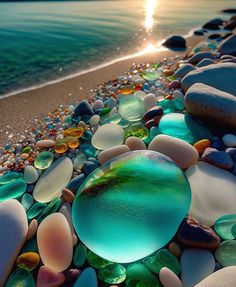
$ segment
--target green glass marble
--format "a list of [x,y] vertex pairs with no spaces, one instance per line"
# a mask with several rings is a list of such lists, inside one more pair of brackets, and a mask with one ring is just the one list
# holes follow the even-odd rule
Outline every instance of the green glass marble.
[[89,264],[93,267],[98,269],[103,268],[110,264],[111,262],[97,255],[91,251],[89,251],[87,255],[87,260]]
[[43,211],[39,216],[37,219],[38,223],[41,223],[45,217],[46,218],[49,214],[51,214],[55,212],[60,208],[62,201],[59,197],[57,197],[53,199]]
[[13,271],[13,272],[8,279],[6,283],[5,287],[34,287],[36,286],[33,277],[29,271],[25,269],[20,269],[20,268]]
[[22,178],[18,179],[13,180],[15,181],[11,181],[8,183],[0,185],[0,202],[8,199],[17,198],[21,196],[26,190],[27,189],[27,185],[24,179]]
[[202,139],[210,139],[212,136],[209,130],[205,127],[201,125],[197,122],[193,120],[190,116],[181,114],[179,113],[169,113],[171,114],[167,114],[162,117],[159,123],[158,128],[160,134],[166,134],[186,141],[187,142],[192,144]]
[[32,196],[28,193],[27,193],[23,194],[23,195],[21,199],[21,203],[25,210],[26,212],[32,205],[34,200]]
[[236,235],[232,234],[232,229],[236,223],[236,214],[226,214],[228,215],[224,215],[217,219],[217,220],[214,225],[214,228],[216,232],[222,239],[226,240],[230,240],[235,238],[235,236]]
[[47,206],[47,204],[45,203],[36,202],[36,204],[35,202],[27,212],[27,218],[30,219],[30,220],[35,218],[40,215]]
[[0,186],[3,185],[8,184],[15,181],[16,180],[23,179],[23,175],[22,173],[14,172],[10,172],[2,176],[0,176]]
[[87,250],[85,246],[81,243],[79,243],[75,248],[75,250],[73,256],[73,263],[76,267],[80,268],[79,267],[83,266],[86,260],[87,254]]
[[189,209],[191,196],[191,192],[189,184],[182,170],[169,158],[157,152],[151,151],[134,151],[119,156],[100,167],[90,174],[79,188],[72,206],[72,214],[73,224],[80,240],[91,250],[98,255],[110,261],[122,263],[132,262],[143,258],[151,254],[167,244],[175,234],[181,222],[186,215]]
[[124,129],[125,133],[125,138],[127,138],[133,136],[137,137],[143,140],[144,140],[149,136],[149,132],[147,128],[140,122],[138,122],[131,124],[131,125]]
[[234,240],[227,240],[223,242],[222,242],[215,252],[215,256],[218,262],[224,267],[231,266],[235,266],[236,264],[236,241]]
[[145,111],[144,107],[143,102],[140,98],[132,95],[128,96],[126,96],[121,99],[119,103],[119,112],[122,117],[123,118],[129,121],[138,121],[138,120],[142,119],[143,115],[144,115]]
[[160,270],[164,267],[166,267],[168,268],[178,275],[180,274],[181,270],[181,268],[179,262],[175,256],[166,249],[160,249],[156,254],[145,259],[144,260],[143,262],[146,267],[151,271],[157,274],[159,274]]
[[160,284],[157,277],[151,272],[141,263],[136,263],[129,265],[126,272],[126,277],[125,286],[128,287],[158,287],[161,285]]
[[145,70],[142,74],[142,76],[145,80],[150,81],[154,81],[160,76],[160,72],[159,72],[153,68],[149,68]]
[[54,159],[53,153],[48,151],[42,151],[44,152],[40,152],[36,157],[34,162],[34,166],[39,169],[43,170],[48,168],[51,164],[53,161],[53,157]]
[[126,279],[126,268],[121,265],[116,263],[112,263],[103,268],[99,269],[98,275],[99,279],[107,283],[112,284],[118,284],[122,282]]
[[164,112],[164,114],[166,114],[173,113],[175,110],[175,108],[173,104],[172,100],[164,99],[166,100],[163,100],[159,102],[158,101],[158,105],[162,107]]

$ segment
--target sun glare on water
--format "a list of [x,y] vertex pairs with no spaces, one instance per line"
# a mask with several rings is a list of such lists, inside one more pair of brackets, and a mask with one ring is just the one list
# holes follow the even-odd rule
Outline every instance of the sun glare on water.
[[145,21],[144,25],[148,33],[149,32],[152,30],[154,23],[154,16],[157,5],[159,0],[146,0],[145,5]]

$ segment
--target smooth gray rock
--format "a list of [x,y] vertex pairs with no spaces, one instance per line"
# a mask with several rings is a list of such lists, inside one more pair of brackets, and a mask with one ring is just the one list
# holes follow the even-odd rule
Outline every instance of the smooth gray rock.
[[236,56],[236,35],[233,35],[223,41],[218,48],[219,52],[220,52],[225,55],[231,55]]
[[185,38],[181,37],[183,36],[176,35],[174,35],[170,37],[162,44],[165,46],[169,48],[184,48],[185,50],[186,46],[186,42]]
[[199,62],[196,66],[197,67],[203,67],[216,63],[211,59],[204,58],[204,59]]
[[209,120],[219,124],[234,127],[236,128],[236,97],[230,94],[201,83],[197,83],[192,85],[185,95],[185,102],[186,110],[191,114],[201,119],[209,121]]
[[194,65],[199,63],[201,60],[206,59],[212,59],[213,57],[212,53],[210,52],[199,52],[195,54],[189,59],[189,63],[194,64]]
[[1,228],[0,237],[0,286],[4,286],[4,284],[12,269],[15,261],[25,241],[28,230],[28,224],[27,220],[26,213],[23,207],[18,201],[14,199],[10,199],[0,203],[0,224]]
[[205,67],[199,68],[187,74],[182,80],[181,84],[184,91],[186,92],[193,84],[198,83],[202,83],[231,94],[236,96],[236,64],[234,63],[223,63],[219,64],[213,64]]
[[178,78],[182,78],[188,74],[190,72],[196,69],[193,65],[186,63],[188,64],[183,64],[182,66],[177,69],[174,75]]

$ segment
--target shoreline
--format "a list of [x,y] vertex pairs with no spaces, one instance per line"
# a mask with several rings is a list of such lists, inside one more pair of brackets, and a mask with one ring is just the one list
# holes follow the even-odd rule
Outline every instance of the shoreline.
[[184,51],[174,51],[166,49],[151,53],[149,53],[122,60],[91,71],[86,72],[76,76],[72,77],[34,89],[23,92],[7,97],[0,99],[0,112],[2,116],[0,133],[0,147],[3,147],[9,140],[9,134],[14,141],[20,139],[20,136],[27,134],[34,125],[32,121],[35,117],[40,120],[47,115],[50,111],[55,109],[60,105],[66,105],[78,102],[83,99],[87,99],[92,95],[91,91],[101,84],[113,78],[118,76],[131,67],[134,62],[139,63],[145,63],[158,61],[164,58],[168,58],[186,54],[192,48],[201,41],[206,38],[202,36],[194,36],[190,37],[186,37],[187,45],[187,49]]

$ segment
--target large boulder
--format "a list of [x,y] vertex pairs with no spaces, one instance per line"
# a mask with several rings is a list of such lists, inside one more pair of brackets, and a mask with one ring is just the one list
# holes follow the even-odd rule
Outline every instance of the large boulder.
[[219,48],[218,48],[221,53],[227,55],[232,55],[236,56],[236,35],[233,35],[223,41],[220,45]]
[[213,121],[221,125],[230,126],[236,128],[236,97],[230,94],[206,85],[201,83],[196,83],[190,87],[185,96],[185,102],[186,110],[191,114],[201,119],[209,121]]
[[222,63],[218,64],[215,64],[209,65],[205,67],[199,68],[187,74],[182,80],[181,85],[185,92],[194,84],[197,83],[202,83],[231,94],[236,96],[236,64],[234,63]]
[[166,40],[166,41],[162,44],[168,48],[175,49],[177,48],[186,49],[186,41],[183,37],[178,35],[173,35],[175,36],[172,36]]

